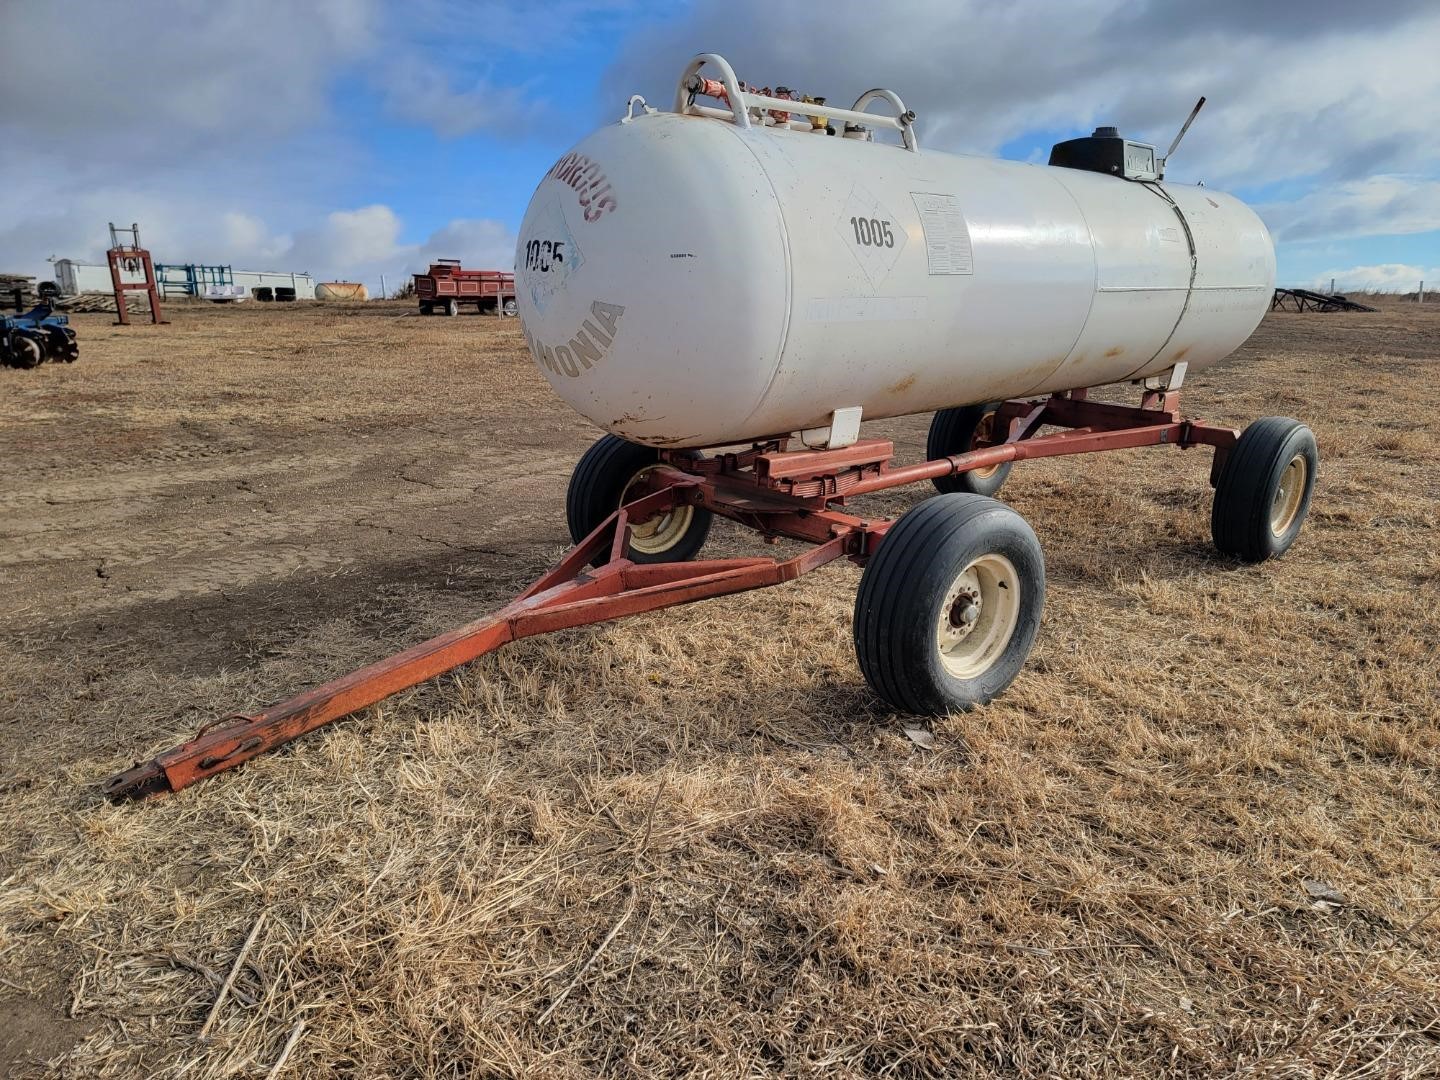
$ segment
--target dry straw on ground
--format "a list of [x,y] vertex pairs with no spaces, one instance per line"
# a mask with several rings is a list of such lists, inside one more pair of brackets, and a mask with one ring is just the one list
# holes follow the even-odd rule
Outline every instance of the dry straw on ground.
[[[0,373],[3,653],[0,663],[0,1020],[15,1075],[240,1077],[289,1076],[665,1075],[1418,1076],[1440,1074],[1440,743],[1437,664],[1440,315],[1392,305],[1378,315],[1275,315],[1236,361],[1194,379],[1187,407],[1217,421],[1293,413],[1315,426],[1324,462],[1310,527],[1281,563],[1241,569],[1207,547],[1206,455],[1157,450],[1021,465],[1005,493],[1040,533],[1051,578],[1045,625],[1026,673],[993,707],[933,723],[934,750],[922,750],[864,688],[848,639],[857,570],[838,566],[790,586],[523,643],[175,798],[149,806],[105,806],[94,781],[190,733],[204,718],[276,697],[495,606],[562,549],[559,491],[588,431],[552,400],[500,320],[395,318],[401,306],[176,312],[173,326],[119,331],[80,317],[82,360],[71,369]],[[924,421],[883,425],[913,461]],[[237,974],[205,1042],[197,1038],[233,965]],[[716,528],[715,552],[747,550],[744,533]],[[871,501],[897,512],[926,494],[915,488]]]

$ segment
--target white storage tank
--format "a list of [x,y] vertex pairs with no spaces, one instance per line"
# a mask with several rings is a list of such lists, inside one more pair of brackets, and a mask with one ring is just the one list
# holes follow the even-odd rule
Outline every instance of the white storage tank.
[[727,64],[699,56],[683,78],[675,112],[644,111],[596,132],[562,157],[539,184],[521,226],[516,262],[519,308],[531,352],[560,397],[599,426],[631,441],[671,447],[719,445],[809,429],[808,442],[841,446],[854,435],[828,435],[833,415],[874,419],[1155,375],[1184,362],[1193,371],[1221,360],[1249,336],[1268,306],[1274,283],[1274,250],[1264,223],[1237,199],[1209,189],[918,149],[903,104],[885,91],[865,96],[891,101],[902,119],[873,116],[875,126],[901,129],[907,146],[822,134],[805,113],[842,111],[793,103],[790,123],[733,92],[724,110],[694,106],[683,88],[704,59],[737,86]]

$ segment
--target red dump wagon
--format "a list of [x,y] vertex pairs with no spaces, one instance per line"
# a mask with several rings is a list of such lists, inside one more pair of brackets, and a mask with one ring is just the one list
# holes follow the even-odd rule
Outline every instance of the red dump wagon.
[[413,275],[421,314],[428,315],[438,311],[452,316],[458,314],[460,303],[475,303],[479,313],[490,311],[511,317],[517,314],[514,273],[494,270],[463,270],[459,259],[441,259],[432,262],[426,273]]

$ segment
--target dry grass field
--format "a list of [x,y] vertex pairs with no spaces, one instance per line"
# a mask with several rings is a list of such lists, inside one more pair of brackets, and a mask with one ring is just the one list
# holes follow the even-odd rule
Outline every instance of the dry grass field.
[[[1395,304],[1374,315],[1273,315],[1230,363],[1191,379],[1187,411],[1238,425],[1265,414],[1297,415],[1317,431],[1323,464],[1309,526],[1284,560],[1252,568],[1226,563],[1208,546],[1208,452],[1156,449],[1020,464],[1003,494],[1038,530],[1050,571],[1046,621],[1026,672],[998,703],[933,723],[934,748],[921,749],[862,683],[849,638],[857,569],[840,564],[783,587],[522,643],[165,801],[112,807],[97,783],[230,711],[267,703],[499,606],[564,550],[564,482],[594,432],[555,400],[525,355],[514,321],[402,317],[402,305],[173,307],[171,326],[113,328],[108,315],[78,316],[80,362],[0,377],[0,1075],[264,1077],[302,1020],[284,1076],[1116,1076],[1375,1077],[1440,1075],[1440,309]],[[206,1039],[199,1037],[218,990],[258,919],[253,946]],[[873,425],[917,461],[926,418]],[[716,524],[712,553],[755,551],[746,533]],[[896,513],[928,494],[915,487],[869,500]]]

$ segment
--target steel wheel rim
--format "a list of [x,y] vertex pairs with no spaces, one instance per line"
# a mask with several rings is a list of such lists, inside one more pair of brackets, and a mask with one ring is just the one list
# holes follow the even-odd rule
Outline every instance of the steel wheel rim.
[[[986,414],[977,424],[971,439],[971,450],[977,449],[976,442],[992,443],[996,414],[992,412]],[[987,479],[993,476],[1000,468],[1002,463],[997,463],[993,465],[970,470],[970,473],[978,479]]]
[[965,567],[952,583],[940,608],[935,628],[937,651],[942,664],[949,674],[959,679],[973,679],[985,673],[1003,656],[1019,623],[1021,588],[1019,575],[1010,559],[997,553],[988,553],[977,558]]
[[[644,522],[630,522],[630,548],[639,553],[649,555],[661,554],[673,548],[687,534],[694,516],[694,507],[687,504],[673,508]],[[621,498],[621,505],[631,500],[631,491],[643,483],[645,476],[662,466],[652,465],[641,469],[626,486]]]
[[1287,465],[1281,474],[1272,502],[1270,512],[1270,528],[1274,535],[1281,536],[1291,528],[1299,513],[1308,479],[1309,465],[1304,454],[1297,454]]

